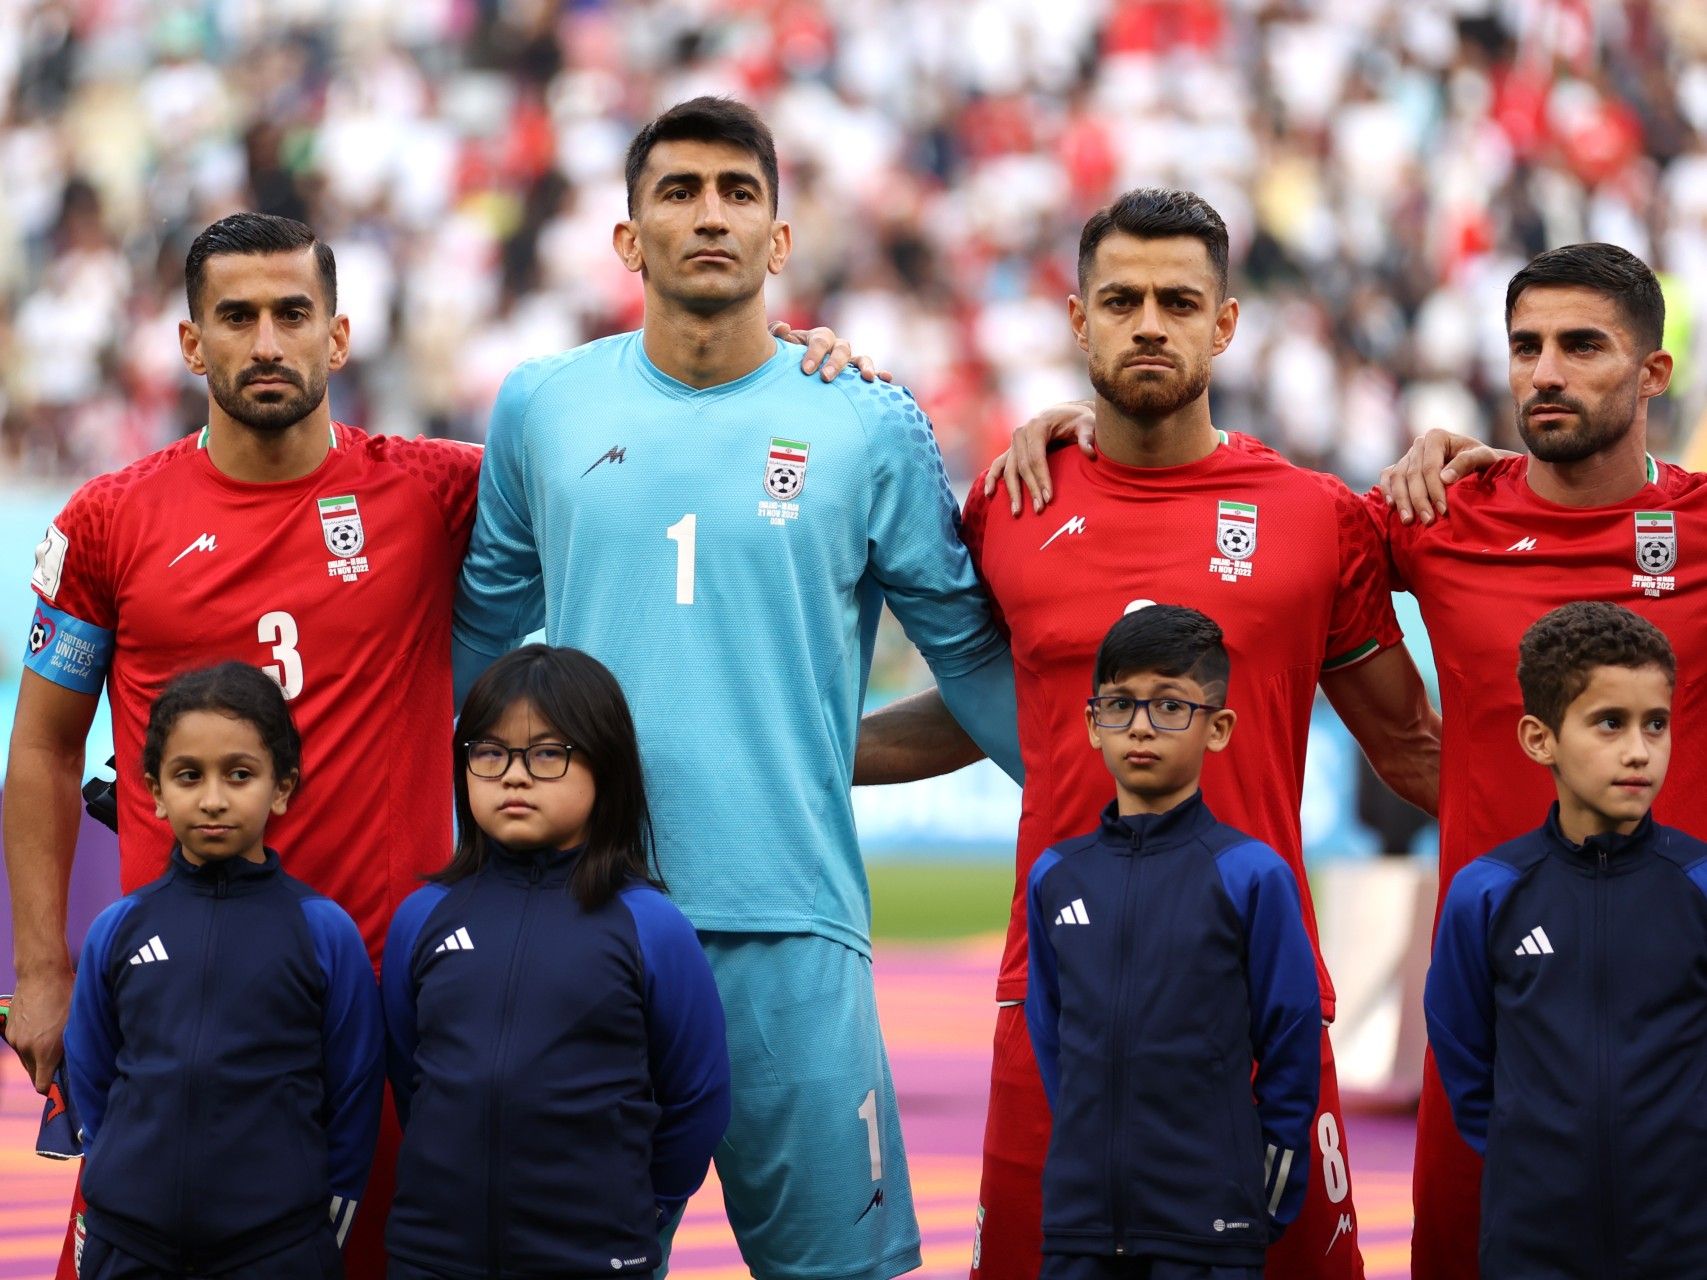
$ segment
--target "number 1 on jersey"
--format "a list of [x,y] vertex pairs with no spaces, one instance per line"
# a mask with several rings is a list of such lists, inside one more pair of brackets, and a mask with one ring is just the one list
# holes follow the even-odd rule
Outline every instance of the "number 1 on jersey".
[[676,603],[680,605],[691,605],[694,601],[695,579],[695,550],[697,515],[689,512],[666,530],[666,537],[677,544]]

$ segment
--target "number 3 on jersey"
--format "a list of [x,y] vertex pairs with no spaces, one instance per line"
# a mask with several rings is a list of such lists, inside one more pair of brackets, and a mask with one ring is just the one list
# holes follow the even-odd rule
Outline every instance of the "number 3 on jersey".
[[257,637],[262,644],[270,645],[270,653],[277,661],[261,668],[279,684],[287,701],[300,695],[303,685],[303,669],[300,655],[297,650],[298,630],[293,615],[284,611],[273,611],[265,614],[258,620]]
[[689,512],[666,530],[666,537],[677,544],[676,593],[676,603],[680,605],[690,605],[694,603],[695,580],[695,550],[697,515]]

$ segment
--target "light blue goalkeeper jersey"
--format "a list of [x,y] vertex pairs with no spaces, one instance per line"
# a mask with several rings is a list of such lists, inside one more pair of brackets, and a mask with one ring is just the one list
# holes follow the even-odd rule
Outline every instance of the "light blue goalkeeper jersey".
[[1011,661],[958,532],[958,513],[928,421],[907,391],[846,372],[831,384],[799,372],[800,349],[786,345],[745,378],[700,390],[666,376],[645,356],[640,333],[628,333],[518,366],[497,396],[481,475],[478,516],[463,570],[455,618],[458,697],[492,658],[543,624],[549,643],[590,651],[620,678],[637,723],[663,872],[676,902],[698,930],[819,933],[868,952],[870,903],[849,799],[855,744],[880,607],[886,600],[935,673],[947,705],[975,740],[1016,780],[1021,776]]

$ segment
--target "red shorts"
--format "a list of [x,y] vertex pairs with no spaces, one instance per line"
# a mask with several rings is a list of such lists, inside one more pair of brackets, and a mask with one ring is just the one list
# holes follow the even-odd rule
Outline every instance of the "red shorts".
[[[366,1190],[343,1248],[346,1280],[385,1280],[387,1267],[384,1239],[384,1229],[395,1187],[395,1166],[401,1139],[387,1084],[376,1151]],[[80,1167],[66,1237],[56,1272],[56,1280],[78,1280],[77,1261],[80,1250],[78,1220],[84,1209]]]
[[1412,1280],[1479,1280],[1478,1257],[1482,1161],[1457,1132],[1431,1051],[1425,1059],[1413,1178],[1413,1201]]
[[[1036,1280],[1041,1264],[1041,1179],[1050,1131],[1049,1109],[1033,1057],[1022,1005],[1004,1005],[998,1011],[971,1280]],[[1323,1028],[1320,1106],[1315,1126],[1317,1166],[1312,1171],[1301,1213],[1266,1257],[1265,1274],[1269,1280],[1362,1280],[1364,1275],[1331,1042]]]

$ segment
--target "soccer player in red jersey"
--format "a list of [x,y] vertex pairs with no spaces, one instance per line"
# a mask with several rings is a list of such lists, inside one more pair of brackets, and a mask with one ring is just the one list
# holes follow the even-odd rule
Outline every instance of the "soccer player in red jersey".
[[[282,686],[304,738],[305,785],[278,825],[294,873],[341,904],[359,924],[376,964],[393,907],[446,859],[450,829],[450,620],[455,578],[472,525],[480,451],[454,442],[373,437],[332,420],[326,383],[347,358],[349,322],[336,312],[335,259],[309,228],[286,219],[240,213],[209,226],[193,243],[185,266],[190,318],[179,326],[184,362],[209,382],[208,424],[197,434],[79,488],[36,550],[35,602],[5,785],[5,834],[19,984],[7,1035],[41,1088],[58,1060],[71,978],[65,935],[67,882],[75,845],[84,744],[104,681],[111,701],[118,782],[121,893],[159,876],[173,842],[136,769],[150,701],[183,666],[235,658],[265,668]],[[384,1138],[375,1177],[346,1249],[352,1277],[383,1275],[382,1227],[390,1173]],[[59,1275],[74,1275],[75,1240],[68,1240]]]
[[[976,1280],[1031,1280],[1040,1258],[1040,1178],[1051,1122],[1022,1018],[1026,973],[1023,888],[1031,864],[1044,847],[1092,826],[1106,797],[1106,774],[1084,741],[1083,707],[1098,642],[1121,613],[1155,602],[1186,603],[1214,617],[1225,632],[1236,675],[1228,696],[1247,735],[1206,765],[1202,787],[1219,814],[1280,850],[1297,873],[1312,939],[1316,929],[1302,862],[1299,815],[1308,720],[1318,680],[1386,780],[1415,804],[1433,810],[1437,777],[1437,722],[1393,617],[1380,536],[1360,499],[1334,478],[1295,467],[1256,441],[1213,428],[1207,392],[1211,362],[1233,339],[1239,308],[1226,289],[1227,233],[1216,212],[1191,193],[1148,190],[1130,193],[1089,221],[1080,240],[1079,295],[1071,300],[1071,319],[1095,388],[1095,458],[1061,449],[1047,458],[1054,500],[1048,515],[996,516],[976,483],[965,512],[965,537],[1012,641],[1026,778],[1018,843],[1018,887],[998,989],[999,1010],[973,1273]],[[1358,1277],[1363,1275],[1336,1079],[1324,1028],[1324,1072],[1306,1208],[1268,1255],[1267,1274],[1277,1277]],[[929,693],[868,717],[861,731],[859,782],[895,781],[963,763],[970,756]],[[1333,1015],[1333,988],[1323,969],[1324,1022]]]
[[[1648,266],[1616,246],[1586,243],[1545,252],[1512,277],[1506,299],[1510,385],[1525,455],[1494,455],[1464,437],[1419,441],[1395,487],[1396,505],[1372,498],[1389,540],[1396,583],[1416,596],[1434,648],[1443,714],[1440,894],[1463,865],[1524,830],[1527,819],[1552,801],[1548,777],[1530,769],[1511,727],[1522,714],[1515,657],[1524,629],[1553,608],[1583,598],[1627,605],[1674,638],[1680,670],[1697,674],[1677,683],[1679,717],[1707,713],[1707,631],[1701,623],[1707,581],[1707,478],[1652,459],[1646,452],[1647,403],[1669,385],[1673,359],[1661,347],[1665,308],[1659,284]],[[1477,1276],[1481,1162],[1456,1132],[1431,1054],[1426,1064],[1414,1177],[1413,1275],[1420,1280],[1458,1280]],[[1707,823],[1707,748],[1677,740],[1669,785],[1655,806],[1656,821],[1693,829]],[[1452,486],[1449,517],[1440,487],[1427,485],[1446,460],[1457,475],[1485,465]]]

